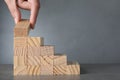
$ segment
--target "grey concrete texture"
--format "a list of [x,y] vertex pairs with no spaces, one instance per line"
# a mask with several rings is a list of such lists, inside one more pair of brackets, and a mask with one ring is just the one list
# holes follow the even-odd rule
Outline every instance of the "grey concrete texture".
[[[88,64],[103,63],[120,63],[120,35],[119,37],[120,31],[120,5],[120,0],[41,0],[41,6],[36,25],[35,24],[35,29],[30,32],[30,36],[39,36],[44,37],[45,41],[45,45],[55,45],[55,52],[58,53],[63,53],[67,54],[69,62],[70,61],[77,61],[80,63]],[[15,24],[5,3],[4,0],[0,0],[0,63],[3,64],[12,64],[13,62],[13,29]],[[21,10],[23,19],[24,18],[29,18],[30,13],[29,11]]]

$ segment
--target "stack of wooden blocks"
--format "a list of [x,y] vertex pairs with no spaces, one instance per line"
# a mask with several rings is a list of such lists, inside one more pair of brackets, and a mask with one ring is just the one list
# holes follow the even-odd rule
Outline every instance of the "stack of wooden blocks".
[[44,45],[44,43],[43,38],[39,37],[32,37],[28,36],[28,35],[30,28],[30,24],[28,20],[22,20],[17,24],[16,25],[14,29],[14,75],[79,75],[80,73],[80,65],[76,62],[70,62],[72,63],[67,62],[67,56],[64,54],[53,54],[55,53],[54,46],[52,46]]

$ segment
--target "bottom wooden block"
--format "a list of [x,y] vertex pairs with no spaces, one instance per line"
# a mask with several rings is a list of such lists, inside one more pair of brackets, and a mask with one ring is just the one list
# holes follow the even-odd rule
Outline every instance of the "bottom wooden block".
[[27,74],[30,75],[40,75],[40,66],[27,66]]
[[53,74],[56,75],[66,75],[67,73],[67,65],[61,65],[57,66],[54,66],[53,69]]
[[75,62],[75,63],[72,62],[68,64],[67,67],[67,75],[79,75],[80,73],[80,67],[79,63]]
[[41,66],[40,76],[41,75],[53,75],[53,66],[52,65],[50,66]]
[[24,66],[14,66],[14,76],[19,75],[27,75],[27,73],[26,68],[28,67]]
[[40,75],[40,66],[19,66],[15,67],[14,65],[14,76],[21,75]]

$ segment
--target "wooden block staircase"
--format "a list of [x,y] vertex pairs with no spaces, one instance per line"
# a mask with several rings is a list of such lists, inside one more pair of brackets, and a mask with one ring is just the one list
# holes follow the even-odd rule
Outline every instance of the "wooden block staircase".
[[67,62],[67,56],[64,54],[54,54],[55,52],[54,46],[46,45],[44,45],[44,41],[43,38],[39,37],[32,37],[28,36],[30,29],[30,24],[28,20],[22,20],[17,24],[16,25],[14,29],[14,73],[15,77],[17,75],[80,75],[80,65],[76,62],[73,63]]

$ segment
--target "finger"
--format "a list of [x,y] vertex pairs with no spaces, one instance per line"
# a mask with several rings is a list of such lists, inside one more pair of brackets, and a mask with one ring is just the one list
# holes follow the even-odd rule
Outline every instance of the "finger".
[[22,0],[18,0],[17,3],[18,7],[23,9],[30,10],[31,6],[30,7],[30,2],[28,1]]
[[17,7],[14,13],[13,12],[14,16],[14,20],[16,24],[17,23],[21,20],[21,14],[19,9]]
[[[31,3],[31,15],[30,15],[30,23],[31,23],[31,28],[34,29],[34,26],[36,22],[36,20],[38,15],[39,9],[40,8],[40,3],[39,3],[39,0],[32,0],[31,2],[33,3]],[[33,1],[33,2],[32,2]]]
[[15,23],[19,22],[19,21],[21,18],[21,14],[16,4],[16,0],[7,0],[5,1],[8,6],[9,9],[11,14],[14,19]]

